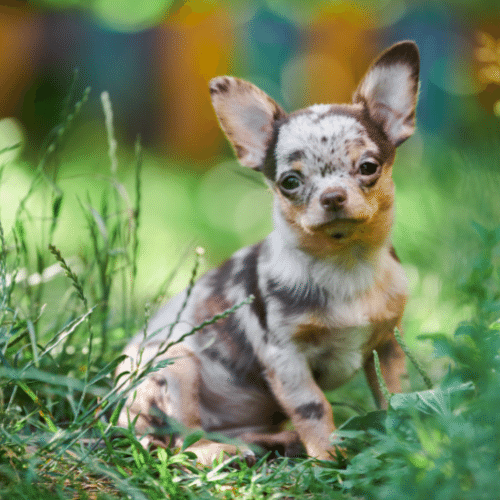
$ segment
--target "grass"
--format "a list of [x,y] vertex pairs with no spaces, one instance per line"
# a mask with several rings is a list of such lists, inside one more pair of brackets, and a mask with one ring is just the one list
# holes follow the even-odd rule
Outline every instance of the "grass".
[[[394,242],[409,274],[412,297],[407,307],[405,333],[410,359],[411,391],[404,395],[387,395],[391,403],[388,412],[375,412],[363,377],[356,377],[347,387],[327,395],[335,405],[336,420],[348,455],[328,463],[307,459],[261,460],[251,468],[237,459],[208,468],[194,467],[193,455],[182,450],[146,450],[131,430],[115,426],[122,403],[124,380],[112,381],[123,344],[145,323],[163,297],[184,288],[192,278],[239,247],[263,237],[269,229],[269,195],[256,181],[235,175],[234,163],[225,161],[201,179],[183,172],[180,163],[161,170],[152,156],[143,151],[139,139],[132,152],[121,151],[113,135],[111,103],[104,97],[106,126],[91,147],[100,157],[89,165],[84,145],[70,142],[88,92],[73,105],[69,99],[59,127],[55,129],[32,174],[17,162],[5,164],[1,169],[0,284],[0,498],[23,499],[287,498],[494,499],[500,486],[499,358],[500,276],[500,230],[487,224],[500,216],[494,174],[480,171],[477,158],[462,158],[449,151],[450,174],[441,184],[432,176],[433,151],[445,149],[441,144],[419,154],[427,138],[402,147],[395,169],[399,210]],[[198,242],[208,247],[204,257],[192,251]],[[131,374],[136,383],[142,374]]]

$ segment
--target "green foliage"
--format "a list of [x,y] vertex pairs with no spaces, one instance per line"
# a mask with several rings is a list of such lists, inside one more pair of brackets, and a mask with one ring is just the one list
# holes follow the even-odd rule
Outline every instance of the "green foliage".
[[498,243],[497,231],[483,231],[481,237],[489,243],[478,260],[473,265],[466,284],[481,294],[474,296],[479,312],[476,321],[459,324],[453,337],[440,334],[420,336],[424,340],[431,340],[438,356],[446,356],[451,362],[445,377],[434,389],[392,396],[382,432],[380,428],[380,414],[374,414],[374,423],[367,417],[356,426],[356,420],[348,422],[347,431],[339,431],[339,436],[344,436],[348,448],[359,452],[340,475],[345,490],[368,498],[405,499],[433,498],[440,499],[496,499],[500,485],[500,418],[497,410],[500,400],[500,339],[498,321],[491,324],[484,320],[489,317],[498,298],[498,279],[495,287],[489,279],[492,273],[491,260],[488,266],[486,261]]
[[475,259],[472,264],[472,269],[469,275],[461,283],[460,287],[467,299],[472,297],[476,306],[477,314],[485,320],[489,319],[493,320],[498,319],[500,311],[500,290],[498,284],[500,277],[500,228],[491,230],[482,226],[475,222],[473,226],[480,238],[481,248],[480,253]]

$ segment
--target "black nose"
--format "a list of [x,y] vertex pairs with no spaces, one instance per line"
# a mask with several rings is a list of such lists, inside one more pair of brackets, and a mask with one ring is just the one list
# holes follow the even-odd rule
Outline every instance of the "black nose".
[[336,211],[342,209],[345,205],[347,201],[347,191],[342,188],[334,188],[336,189],[327,190],[322,193],[319,200],[321,205],[325,210],[332,211]]

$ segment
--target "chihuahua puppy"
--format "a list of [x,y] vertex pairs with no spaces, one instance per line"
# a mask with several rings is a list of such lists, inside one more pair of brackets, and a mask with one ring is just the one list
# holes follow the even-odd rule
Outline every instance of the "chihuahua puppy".
[[[310,456],[329,460],[335,452],[329,440],[335,429],[331,406],[322,392],[338,387],[363,368],[378,405],[386,407],[376,377],[372,350],[377,350],[386,384],[391,392],[401,391],[400,378],[405,371],[404,354],[394,338],[394,329],[400,326],[406,299],[406,278],[389,239],[394,215],[394,188],[391,174],[396,148],[414,133],[420,56],[414,42],[404,41],[389,48],[376,59],[355,91],[352,104],[315,105],[288,115],[275,101],[251,83],[230,76],[215,77],[210,83],[211,99],[220,124],[242,165],[262,172],[274,195],[274,230],[264,241],[236,252],[226,263],[202,276],[192,289],[173,298],[149,323],[147,331],[137,335],[125,349],[126,358],[117,373],[129,372],[153,359],[166,344],[177,341],[196,326],[253,295],[252,303],[182,339],[156,359],[170,358],[174,362],[149,375],[129,396],[118,422],[125,427],[133,420],[137,432],[165,445],[182,443],[179,435],[170,435],[168,423],[173,418],[189,429],[201,429],[292,455],[303,445]],[[190,447],[205,465],[222,453],[250,452],[231,444],[202,439]],[[289,419],[295,430],[283,430],[282,424]]]

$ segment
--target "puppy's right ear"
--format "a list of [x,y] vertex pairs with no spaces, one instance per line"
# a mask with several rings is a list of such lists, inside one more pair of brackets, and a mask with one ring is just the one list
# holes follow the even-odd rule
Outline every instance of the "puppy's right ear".
[[222,76],[211,80],[209,85],[212,103],[221,127],[232,145],[239,160],[242,165],[258,170],[263,166],[268,148],[273,138],[275,122],[286,117],[286,114],[279,105],[264,92],[252,84],[234,77]]
[[419,68],[420,62],[418,49],[415,43],[411,41],[403,41],[394,45],[382,53],[365,75],[353,97],[353,102],[364,104],[371,118],[381,126],[388,138],[396,147],[412,135],[415,129],[415,110],[418,96]]

